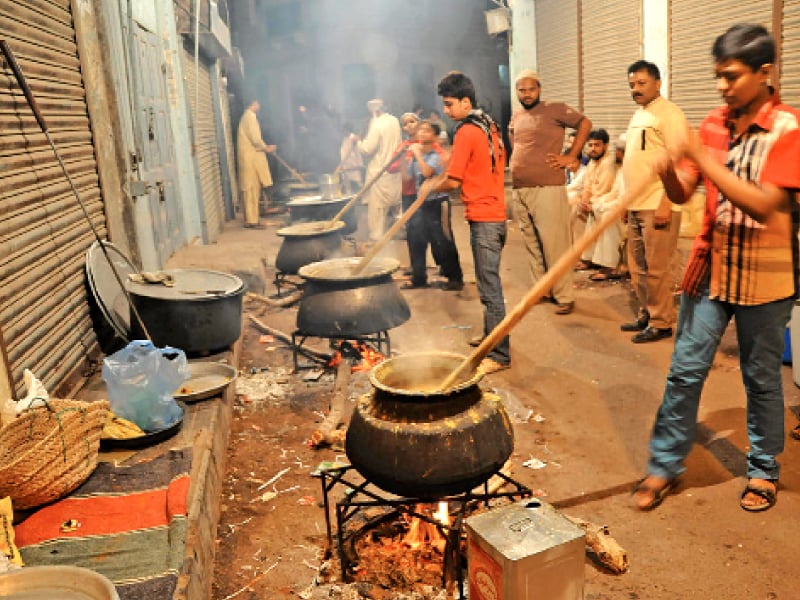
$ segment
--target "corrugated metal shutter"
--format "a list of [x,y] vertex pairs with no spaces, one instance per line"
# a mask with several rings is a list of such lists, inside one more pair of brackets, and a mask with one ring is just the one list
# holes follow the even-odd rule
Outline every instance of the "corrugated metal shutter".
[[728,0],[704,3],[693,0],[671,0],[670,19],[670,86],[669,97],[682,108],[691,124],[698,125],[710,110],[720,105],[721,101],[716,91],[713,75],[713,61],[711,50],[714,40],[730,26],[739,22],[754,22],[762,24],[772,30],[772,0],[752,0],[746,3]]
[[[577,0],[537,0],[535,7],[536,22],[537,70],[542,82],[543,88],[542,99],[563,102],[576,109],[581,109],[580,86]],[[531,65],[520,65],[524,68]]]
[[233,127],[231,117],[229,97],[227,89],[227,85],[222,85],[220,91],[220,96],[222,120],[227,154],[227,161],[233,206],[235,207],[238,199],[238,184],[235,166],[235,156],[233,144]]
[[[4,62],[0,62],[0,269],[0,323],[3,355],[17,396],[23,395],[22,370],[29,367],[51,391],[81,364],[96,341],[91,322],[84,275],[85,252],[94,239],[89,226],[50,147],[37,124],[14,77]],[[105,237],[105,221],[89,119],[69,1],[22,0],[4,3],[0,16],[0,38],[7,40],[29,82],[49,130],[100,234]]]
[[783,101],[795,107],[800,107],[800,0],[785,0],[783,6],[783,22],[780,85],[780,94]]
[[[200,55],[199,66],[196,74],[194,55],[187,48],[184,53],[184,63],[183,67],[186,80],[186,91],[190,101],[197,166],[199,173],[207,233],[209,242],[216,241],[224,220],[224,204],[222,188],[219,153],[212,101],[216,100],[212,90],[210,69],[213,67]],[[199,94],[196,94],[196,82],[199,82]]]
[[583,0],[581,17],[584,88],[583,106],[585,115],[591,119],[594,128],[606,128],[613,139],[626,130],[631,116],[636,107],[629,95],[626,70],[629,65],[642,57],[641,33],[642,29],[641,0],[616,0],[612,3],[605,0]]

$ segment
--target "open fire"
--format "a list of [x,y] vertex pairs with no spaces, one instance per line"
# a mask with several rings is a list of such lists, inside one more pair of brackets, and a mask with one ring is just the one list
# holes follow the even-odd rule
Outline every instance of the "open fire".
[[447,501],[436,504],[415,504],[413,512],[426,517],[403,513],[398,518],[383,526],[372,529],[356,543],[355,550],[358,556],[358,567],[353,574],[354,581],[361,581],[383,589],[400,589],[421,591],[423,587],[438,588],[442,585],[444,560],[447,542],[444,533],[452,524]]
[[360,342],[343,341],[340,345],[339,350],[334,353],[327,365],[329,367],[334,368],[338,366],[344,358],[350,358],[352,364],[351,371],[353,372],[370,370],[376,365],[384,361],[386,356],[374,349],[366,343]]
[[[402,539],[402,543],[413,549],[418,549],[426,545],[433,547],[442,555],[446,545],[446,539],[442,534],[440,528],[436,525],[416,516],[404,515],[408,523],[408,531]],[[438,502],[438,510],[431,512],[433,505],[427,504],[417,504],[414,510],[418,513],[429,515],[442,526],[447,527],[451,525],[448,507],[448,502]]]

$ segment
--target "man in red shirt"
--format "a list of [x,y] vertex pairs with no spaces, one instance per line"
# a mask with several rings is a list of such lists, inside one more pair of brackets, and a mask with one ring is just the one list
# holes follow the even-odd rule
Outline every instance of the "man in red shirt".
[[641,511],[655,508],[675,485],[694,441],[700,395],[722,336],[732,318],[736,326],[741,371],[747,398],[747,482],[740,499],[742,509],[753,512],[769,509],[776,501],[780,466],[776,458],[784,449],[784,404],[781,369],[785,330],[797,292],[798,259],[797,194],[800,184],[800,113],[782,103],[769,83],[776,52],[774,40],[762,25],[738,24],[717,38],[713,47],[717,87],[726,105],[709,113],[697,133],[689,131],[684,151],[688,159],[676,174],[668,161],[661,177],[670,200],[682,204],[702,179],[708,193],[703,228],[695,241],[682,284],[683,291],[672,360],[664,394],[651,437],[647,475],[634,490],[634,502]]
[[[436,180],[432,189],[421,189],[420,194],[432,191],[448,191],[461,187],[461,195],[470,229],[470,236],[479,296],[484,308],[484,336],[493,330],[505,317],[505,304],[500,276],[500,258],[506,239],[506,214],[504,184],[505,152],[498,126],[489,115],[476,108],[475,91],[472,81],[462,73],[452,71],[438,83],[438,94],[442,97],[445,114],[458,123],[455,131],[451,155],[445,178]],[[511,361],[509,339],[506,335],[481,363],[480,368],[486,374],[509,368]]]

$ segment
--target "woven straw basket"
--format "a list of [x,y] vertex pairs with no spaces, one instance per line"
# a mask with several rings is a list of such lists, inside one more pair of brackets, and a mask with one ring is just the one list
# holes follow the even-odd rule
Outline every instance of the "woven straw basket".
[[63,399],[49,399],[45,406],[39,406],[25,411],[10,424],[0,429],[0,497],[11,496],[14,509],[25,509],[48,503],[63,497],[84,482],[96,467],[100,438],[110,404],[106,401],[87,402]]

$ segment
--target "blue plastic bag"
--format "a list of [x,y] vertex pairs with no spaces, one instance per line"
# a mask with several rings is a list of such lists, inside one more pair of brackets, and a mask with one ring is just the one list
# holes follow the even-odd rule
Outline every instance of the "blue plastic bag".
[[159,431],[168,427],[177,421],[182,415],[183,411],[171,394],[190,376],[187,359],[183,351],[172,347],[156,348],[151,341],[136,340],[131,342],[124,348],[103,360],[102,376],[107,386],[112,411],[117,415],[134,422],[147,433]]

